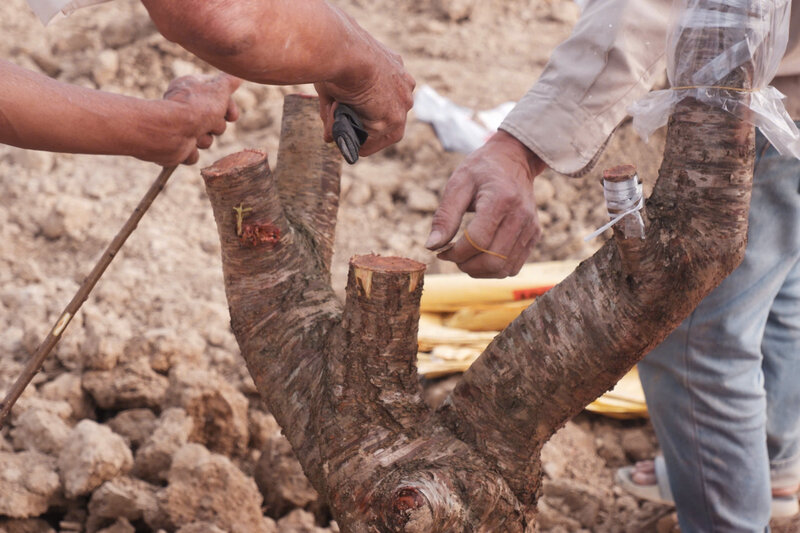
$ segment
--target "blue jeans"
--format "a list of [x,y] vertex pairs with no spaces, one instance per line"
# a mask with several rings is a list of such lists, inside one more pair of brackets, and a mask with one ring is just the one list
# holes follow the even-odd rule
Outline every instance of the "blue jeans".
[[800,160],[780,156],[759,133],[756,143],[756,155],[747,247],[743,263],[698,305],[695,311],[658,347],[640,363],[639,369],[653,423],[664,455],[682,533],[753,532],[768,531],[772,487],[789,487],[800,483]]

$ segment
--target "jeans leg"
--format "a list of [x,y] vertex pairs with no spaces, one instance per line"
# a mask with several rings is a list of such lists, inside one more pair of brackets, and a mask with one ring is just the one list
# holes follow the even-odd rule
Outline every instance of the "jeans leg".
[[800,198],[798,194],[800,162],[778,156],[771,147],[763,152],[764,141],[761,137],[756,165],[753,197],[751,204],[749,239],[744,261],[723,283],[702,301],[692,315],[639,365],[652,420],[663,451],[682,531],[688,533],[765,531],[769,520],[771,495],[766,433],[767,403],[762,366],[762,341],[773,302],[797,261],[800,244]]
[[778,488],[794,487],[800,484],[800,304],[800,262],[797,262],[772,305],[762,344],[762,351],[764,355],[763,369],[767,394],[767,438],[772,486]]

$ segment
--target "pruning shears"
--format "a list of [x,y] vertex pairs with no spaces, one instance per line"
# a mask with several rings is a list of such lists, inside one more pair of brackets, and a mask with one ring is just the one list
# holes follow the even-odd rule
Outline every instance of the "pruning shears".
[[352,165],[358,160],[360,148],[368,138],[368,134],[364,127],[362,122],[353,109],[348,106],[343,104],[339,104],[334,112],[334,122],[332,130],[333,136],[336,143],[345,160]]

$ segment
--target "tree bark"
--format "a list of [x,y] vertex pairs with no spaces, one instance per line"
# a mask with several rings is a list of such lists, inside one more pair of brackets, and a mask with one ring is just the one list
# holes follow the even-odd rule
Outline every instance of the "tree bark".
[[[437,413],[422,402],[415,366],[417,324],[424,266],[408,259],[359,256],[351,260],[344,307],[331,291],[329,270],[338,195],[339,156],[324,144],[313,98],[287,97],[276,175],[270,173],[265,154],[251,150],[229,156],[203,172],[222,243],[223,270],[234,332],[255,383],[287,436],[313,485],[328,501],[343,532],[532,532],[541,480],[540,449],[559,427],[612,385],[689,314],[696,304],[738,264],[744,251],[753,161],[753,128],[723,112],[687,99],[679,105],[670,122],[665,156],[654,192],[647,204],[648,222],[644,241],[636,243],[636,266],[624,270],[616,242],[610,241],[563,282],[538,299],[488,347]],[[724,81],[726,85],[748,86],[749,74],[746,67]],[[682,40],[720,43],[716,36],[709,40],[694,31]],[[701,47],[703,58],[716,53]]]

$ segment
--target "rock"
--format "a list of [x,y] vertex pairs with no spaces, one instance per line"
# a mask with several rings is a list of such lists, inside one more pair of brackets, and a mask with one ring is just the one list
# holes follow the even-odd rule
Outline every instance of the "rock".
[[8,160],[11,164],[40,173],[48,172],[52,169],[54,162],[54,158],[52,154],[47,152],[42,151],[19,149],[13,148],[2,159]]
[[0,452],[11,453],[15,452],[14,451],[14,450],[10,442],[9,443],[1,432],[0,434]]
[[543,177],[541,177],[534,181],[534,194],[536,205],[540,208],[550,204],[555,196],[555,189],[551,181]]
[[31,58],[43,73],[52,78],[57,78],[62,71],[62,68],[60,64],[52,55],[49,51],[33,51],[30,55]]
[[676,513],[671,513],[659,519],[656,525],[656,529],[657,533],[680,533],[680,531]]
[[246,86],[241,86],[233,95],[233,99],[241,112],[246,112],[255,108],[258,104],[258,99],[254,92]]
[[194,522],[180,528],[176,533],[227,533],[215,525],[211,523],[207,522]]
[[105,46],[109,48],[116,49],[133,43],[138,37],[141,31],[140,24],[133,23],[128,16],[120,19],[113,19],[102,28],[101,33],[101,38]]
[[616,468],[629,464],[625,452],[621,444],[620,431],[616,428],[605,426],[598,426],[595,430],[595,440],[598,454],[606,463],[607,467]]
[[157,510],[158,504],[156,494],[157,488],[143,481],[129,477],[119,477],[104,483],[93,493],[88,505],[89,513],[88,529],[92,530],[114,519],[121,518],[132,522],[142,520],[146,514],[150,514]]
[[439,203],[437,195],[427,189],[417,186],[408,186],[406,192],[406,203],[409,209],[424,213],[434,213],[438,207]]
[[601,508],[602,498],[595,490],[590,487],[569,479],[559,479],[544,482],[543,495],[549,505],[558,509],[564,514],[576,520],[584,527],[589,527],[596,523]]
[[434,5],[438,10],[439,14],[452,21],[460,21],[468,19],[471,15],[475,6],[475,0],[435,0]]
[[170,523],[174,526],[199,521],[209,522],[226,531],[235,531],[259,533],[271,533],[275,530],[263,516],[261,510],[262,498],[253,480],[245,475],[224,456],[210,453],[206,448],[197,444],[188,444],[175,454],[168,478],[169,485],[159,493],[160,506]]
[[123,411],[107,422],[108,426],[116,433],[127,439],[133,449],[139,448],[141,444],[151,436],[156,427],[156,415],[149,409],[140,408],[142,409],[132,409]]
[[62,449],[58,459],[58,467],[67,498],[74,498],[91,492],[105,482],[130,471],[133,465],[133,455],[122,437],[116,434],[109,428],[85,419],[73,428],[67,443]]
[[78,52],[86,52],[93,47],[93,43],[90,37],[86,33],[79,31],[74,33],[64,34],[57,40],[53,46],[53,53],[57,55],[68,54],[72,54]]
[[266,129],[275,124],[276,120],[275,114],[276,110],[266,105],[256,106],[258,107],[247,108],[243,108],[241,117],[236,123],[237,131],[247,132],[260,131]]
[[172,462],[173,455],[187,443],[193,428],[193,421],[182,408],[172,408],[164,411],[156,424],[151,436],[146,440],[138,450],[135,457],[133,474],[140,478],[154,482],[159,482],[166,479]]
[[549,2],[550,12],[548,18],[552,20],[573,26],[577,21],[580,15],[580,8],[576,2],[572,0],[557,0],[555,1]]
[[45,411],[54,414],[65,421],[69,421],[73,414],[72,407],[65,401],[43,399],[32,392],[28,395],[23,395],[12,408],[12,424],[16,425],[17,419],[27,411],[32,409]]
[[349,186],[345,192],[343,188],[343,200],[346,200],[350,204],[354,206],[362,206],[367,204],[372,198],[372,190],[368,184],[360,180],[354,180],[349,183]]
[[92,401],[81,385],[81,375],[74,373],[62,373],[53,380],[42,385],[39,390],[40,396],[45,399],[55,401],[64,401],[71,407],[73,419],[78,420],[86,418],[95,419],[95,409]]
[[196,330],[188,330],[179,332],[171,328],[155,328],[147,331],[144,335],[132,338],[125,347],[126,358],[131,359],[145,357],[149,359],[151,367],[157,372],[167,374],[176,363],[180,362],[191,366],[204,368],[206,364],[205,357],[206,341]]
[[602,464],[587,464],[587,459],[594,463],[598,463],[592,435],[571,420],[551,438],[543,447],[541,457],[545,474],[552,479],[560,478],[569,474],[571,469],[577,469],[584,471],[593,467],[602,467]]
[[280,519],[277,523],[278,530],[282,533],[324,533],[325,529],[316,526],[314,515],[301,509],[296,509]]
[[169,380],[165,377],[154,372],[146,360],[140,359],[117,367],[109,371],[89,371],[84,374],[82,383],[85,390],[86,389],[100,408],[120,410],[134,408],[158,408],[164,401]]
[[84,329],[86,337],[81,347],[85,369],[90,370],[111,370],[116,367],[124,352],[124,342],[125,334],[120,332],[111,333],[110,331],[104,328],[100,331],[88,321]]
[[250,446],[257,450],[262,450],[269,440],[282,431],[273,415],[264,412],[254,408],[248,410],[248,416],[250,439]]
[[174,78],[202,74],[201,68],[193,63],[182,59],[174,59],[172,62],[171,67]]
[[92,220],[94,207],[92,203],[84,199],[65,195],[58,197],[54,206],[41,224],[40,228],[44,236],[49,239],[55,240],[65,236],[78,240],[82,240]]
[[621,444],[627,458],[631,461],[640,461],[654,458],[656,451],[655,439],[643,428],[633,428],[622,433]]
[[105,49],[96,55],[96,62],[92,72],[93,79],[101,87],[110,84],[117,76],[120,66],[118,53],[114,50],[110,49]]
[[8,520],[0,519],[0,532],[5,533],[55,533],[55,531],[45,520],[39,519],[12,519]]
[[38,517],[47,511],[52,500],[58,495],[61,486],[56,468],[56,460],[50,457],[33,451],[14,454],[0,452],[0,515],[15,518],[25,518]]
[[169,387],[166,404],[170,406],[182,407],[194,420],[194,427],[189,440],[205,445],[209,450],[226,455],[244,455],[249,440],[248,419],[248,401],[244,395],[215,372],[191,368],[183,365],[172,369],[169,376]]
[[129,521],[123,518],[120,518],[110,526],[109,526],[97,531],[97,533],[135,533],[136,529]]
[[319,498],[317,493],[306,477],[299,462],[296,458],[290,444],[286,438],[279,434],[273,434],[264,447],[255,471],[254,478],[264,498],[264,513],[274,518],[279,518],[294,508],[305,508],[315,503]]
[[28,409],[17,418],[11,434],[15,448],[20,450],[37,451],[46,454],[57,456],[68,438],[71,430],[61,417],[49,411],[42,409]]
[[540,498],[537,506],[538,514],[536,520],[536,526],[539,531],[556,532],[575,532],[580,530],[581,526],[579,522],[561,513],[548,504],[544,498]]

